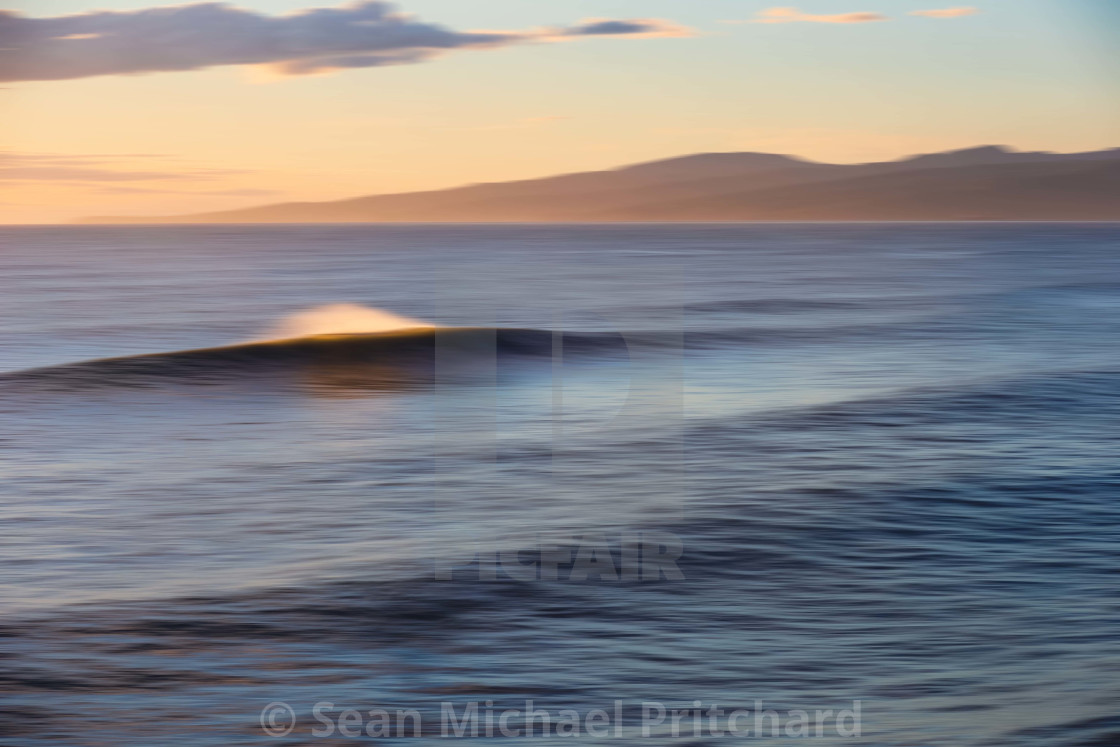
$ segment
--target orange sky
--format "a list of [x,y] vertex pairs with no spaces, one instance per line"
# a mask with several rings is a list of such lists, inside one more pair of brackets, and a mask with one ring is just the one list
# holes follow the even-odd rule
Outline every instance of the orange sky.
[[[493,49],[456,49],[425,61],[294,76],[275,74],[275,65],[223,65],[187,71],[96,75],[56,80],[13,80],[0,91],[4,156],[0,156],[0,221],[11,223],[64,221],[87,214],[160,214],[229,208],[287,200],[319,200],[601,168],[699,151],[753,150],[792,153],[822,160],[853,162],[990,143],[1049,150],[1086,150],[1120,145],[1115,86],[1106,40],[1093,35],[1093,14],[1048,0],[986,0],[974,12],[911,15],[911,11],[951,10],[954,5],[893,0],[857,5],[830,0],[803,5],[797,16],[766,14],[771,4],[715,0],[703,9],[672,2],[481,0],[470,8],[444,0],[424,0],[403,9],[448,28],[527,30],[576,24],[587,17],[658,18],[692,29],[692,33],[529,40]],[[48,19],[106,6],[135,11],[156,3],[41,0],[16,8],[26,16]],[[288,13],[314,4],[260,0],[236,5],[263,15]],[[882,13],[889,20],[837,21],[855,11]]]

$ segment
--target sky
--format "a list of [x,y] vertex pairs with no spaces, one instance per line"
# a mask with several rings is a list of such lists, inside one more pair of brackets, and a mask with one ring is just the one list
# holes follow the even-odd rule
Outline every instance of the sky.
[[88,215],[154,215],[206,211],[293,200],[325,200],[607,168],[695,152],[752,151],[785,153],[828,162],[862,162],[985,144],[1005,144],[1028,150],[1077,151],[1120,147],[1120,71],[1115,54],[1120,13],[1116,0],[804,0],[792,6],[770,0],[407,0],[396,3],[313,0],[234,0],[222,4],[145,0],[15,0],[0,17],[0,223],[61,222]]

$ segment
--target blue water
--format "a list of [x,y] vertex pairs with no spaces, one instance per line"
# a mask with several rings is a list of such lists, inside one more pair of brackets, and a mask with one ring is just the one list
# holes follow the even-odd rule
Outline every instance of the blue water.
[[[361,740],[313,736],[312,704],[438,710],[444,700],[586,710],[616,701],[819,709],[862,704],[862,737],[816,739],[815,744],[1094,746],[1120,744],[1120,596],[1120,469],[1120,227],[1113,225],[770,224],[766,225],[550,226],[21,227],[0,229],[0,605],[0,737],[12,744],[140,745],[345,744]],[[436,333],[322,338],[253,346],[290,315],[338,302],[382,309],[436,326]],[[542,543],[578,549],[600,542],[614,554],[594,575],[537,578],[507,560],[531,561]],[[628,537],[680,542],[674,569],[643,579],[621,570]],[[300,723],[282,740],[262,734],[258,713],[270,701],[291,703]],[[729,740],[679,735],[659,741],[683,747]],[[580,738],[581,743],[637,741],[630,720],[622,738]],[[151,355],[223,345],[227,351]]]

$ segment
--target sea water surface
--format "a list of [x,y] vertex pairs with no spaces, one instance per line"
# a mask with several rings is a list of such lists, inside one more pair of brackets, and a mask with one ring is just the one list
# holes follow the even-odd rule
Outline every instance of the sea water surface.
[[[357,740],[312,735],[314,703],[437,711],[445,701],[580,710],[654,701],[676,706],[843,708],[861,700],[862,736],[815,744],[1083,747],[1120,744],[1120,499],[1120,227],[1102,224],[765,224],[657,226],[302,226],[12,227],[0,229],[0,605],[0,737],[6,744],[145,745],[343,744]],[[614,553],[595,575],[538,578],[494,567],[494,558],[531,561],[542,540],[566,548],[601,542]],[[623,544],[643,535],[680,543],[679,576],[636,577],[622,570]],[[258,713],[271,701],[290,703],[300,723],[282,740],[263,734]],[[372,309],[431,327],[384,333]],[[658,739],[673,746],[725,743],[691,735]],[[638,742],[630,721],[623,736],[583,743]],[[303,331],[337,335],[258,343]]]

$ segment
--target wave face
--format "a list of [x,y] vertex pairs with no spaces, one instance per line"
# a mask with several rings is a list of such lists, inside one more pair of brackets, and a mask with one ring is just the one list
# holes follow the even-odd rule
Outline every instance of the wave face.
[[560,350],[571,356],[625,354],[626,346],[622,335],[605,333],[593,334],[558,333],[528,329],[407,327],[399,330],[375,333],[329,334],[255,342],[218,347],[85,361],[4,374],[0,374],[0,386],[34,386],[59,389],[152,386],[164,383],[214,384],[245,381],[262,386],[271,380],[300,379],[384,388],[423,384],[432,381],[437,369],[450,381],[487,359],[550,358]]
[[[3,323],[0,334],[0,512],[0,690],[0,739],[14,744],[261,745],[261,706],[288,701],[300,719],[290,744],[361,742],[314,736],[313,704],[439,712],[443,701],[588,712],[623,700],[626,729],[644,700],[686,709],[696,700],[723,708],[842,709],[862,699],[864,744],[1065,747],[1120,744],[1116,707],[1120,614],[1115,592],[1120,530],[1116,452],[1120,426],[1120,227],[1100,225],[696,225],[628,226],[0,228]],[[610,575],[648,537],[679,541],[678,578]],[[580,578],[562,555],[604,564]],[[333,308],[344,298],[393,312]],[[270,330],[273,339],[216,347]],[[302,307],[300,326],[274,324]],[[719,742],[684,735],[675,745]],[[556,573],[539,568],[546,548]]]

